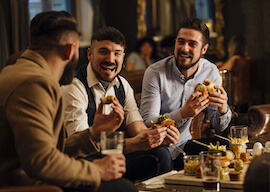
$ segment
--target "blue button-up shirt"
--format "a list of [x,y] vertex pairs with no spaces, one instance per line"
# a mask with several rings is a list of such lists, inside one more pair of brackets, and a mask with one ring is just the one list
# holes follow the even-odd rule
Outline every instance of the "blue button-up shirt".
[[[174,120],[175,120],[175,125],[178,129],[180,133],[180,141],[176,144],[183,149],[187,141],[192,138],[189,130],[192,118],[183,121],[180,110],[184,105],[186,101],[194,91],[194,88],[197,83],[203,83],[206,78],[221,86],[221,80],[218,68],[212,63],[205,59],[201,58],[199,61],[199,65],[198,69],[194,75],[193,78],[186,80],[176,65],[175,56],[170,56],[149,66],[145,72],[143,81],[140,111],[146,125],[150,127],[150,120],[155,121],[159,115],[163,114]],[[229,109],[227,113],[221,116],[221,115],[216,106],[209,105],[207,109],[212,126],[218,131],[222,131],[227,128],[231,120],[231,110]],[[174,160],[180,153],[169,147],[169,149]]]

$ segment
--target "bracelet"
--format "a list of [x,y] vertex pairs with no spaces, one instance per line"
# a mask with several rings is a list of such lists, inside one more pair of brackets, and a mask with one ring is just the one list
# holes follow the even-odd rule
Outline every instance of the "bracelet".
[[94,132],[96,131],[94,131],[92,126],[89,127],[89,132],[93,137],[95,141],[99,142],[100,141],[100,137]]

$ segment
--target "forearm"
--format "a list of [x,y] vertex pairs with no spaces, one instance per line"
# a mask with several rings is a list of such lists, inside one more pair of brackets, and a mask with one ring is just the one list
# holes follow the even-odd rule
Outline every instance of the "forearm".
[[230,111],[229,107],[227,113],[223,114],[219,114],[221,113],[217,110],[212,109],[214,108],[208,108],[208,112],[210,121],[212,126],[218,131],[221,132],[225,130],[228,127],[231,120],[232,114],[231,109]]
[[78,132],[72,135],[66,139],[65,147],[65,151],[64,152],[73,157],[84,157],[88,156],[92,154],[98,153],[100,150],[100,145],[90,133],[89,130],[83,130],[85,131]]
[[139,150],[138,143],[135,138],[126,138],[125,140],[124,149],[124,153],[131,153]]

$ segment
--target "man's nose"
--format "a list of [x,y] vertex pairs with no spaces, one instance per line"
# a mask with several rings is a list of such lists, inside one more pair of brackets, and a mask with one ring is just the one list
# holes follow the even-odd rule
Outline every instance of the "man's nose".
[[181,48],[182,51],[187,52],[189,51],[189,47],[188,43],[184,43]]
[[112,52],[108,54],[106,59],[107,61],[107,62],[111,63],[115,63],[115,56],[113,52]]

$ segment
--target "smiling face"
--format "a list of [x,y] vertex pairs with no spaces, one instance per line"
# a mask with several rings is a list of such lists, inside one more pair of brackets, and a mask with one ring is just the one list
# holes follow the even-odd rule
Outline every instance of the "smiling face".
[[208,44],[207,44],[203,46],[203,36],[201,32],[197,30],[193,29],[185,28],[181,28],[178,33],[175,44],[174,55],[176,59],[178,69],[182,71],[186,71],[190,69],[193,69],[194,73],[197,69],[198,65],[197,65],[199,60],[202,55],[206,53],[208,46]]
[[104,40],[100,41],[94,40],[91,46],[88,50],[88,58],[91,63],[92,68],[98,79],[107,82],[111,82],[118,74],[121,71],[125,53],[124,52],[124,47],[109,40]]

